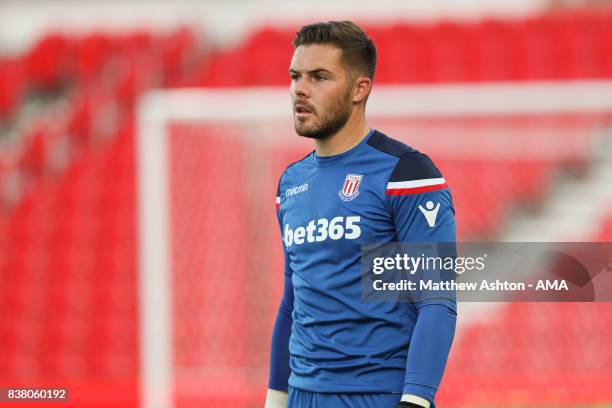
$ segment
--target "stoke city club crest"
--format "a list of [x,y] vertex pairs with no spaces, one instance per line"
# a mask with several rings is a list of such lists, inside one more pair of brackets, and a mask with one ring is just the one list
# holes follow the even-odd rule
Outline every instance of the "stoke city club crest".
[[351,201],[359,195],[359,188],[363,175],[348,174],[345,179],[342,188],[339,192],[339,197],[344,201]]

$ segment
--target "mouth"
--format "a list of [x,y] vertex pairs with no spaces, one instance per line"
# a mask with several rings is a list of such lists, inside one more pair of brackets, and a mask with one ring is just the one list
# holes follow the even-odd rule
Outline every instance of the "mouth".
[[304,104],[296,104],[294,108],[294,110],[296,117],[300,118],[304,118],[309,116],[313,114],[312,110],[306,105]]

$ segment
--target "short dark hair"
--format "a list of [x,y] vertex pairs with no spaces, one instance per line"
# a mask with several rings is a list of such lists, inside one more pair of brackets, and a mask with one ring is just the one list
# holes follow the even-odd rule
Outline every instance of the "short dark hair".
[[315,23],[303,26],[297,33],[293,41],[294,49],[301,45],[318,44],[331,44],[337,46],[342,52],[343,61],[348,69],[356,71],[373,79],[376,67],[376,48],[373,42],[358,25],[350,21],[331,21]]

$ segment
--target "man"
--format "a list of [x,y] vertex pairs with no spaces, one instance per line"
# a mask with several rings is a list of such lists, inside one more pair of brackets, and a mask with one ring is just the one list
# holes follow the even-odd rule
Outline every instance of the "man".
[[362,243],[417,242],[455,242],[454,211],[450,194],[442,175],[427,156],[369,127],[365,117],[365,105],[371,90],[376,64],[376,51],[373,43],[356,24],[345,21],[306,25],[298,32],[293,43],[295,51],[289,68],[295,130],[299,135],[314,139],[315,151],[286,168],[278,183],[277,204],[285,257],[285,287],[272,338],[269,387],[265,407],[333,408],[344,407],[435,407],[434,398],[442,376],[454,334],[456,319],[455,299],[438,298],[412,302],[363,302],[360,297],[361,247]]

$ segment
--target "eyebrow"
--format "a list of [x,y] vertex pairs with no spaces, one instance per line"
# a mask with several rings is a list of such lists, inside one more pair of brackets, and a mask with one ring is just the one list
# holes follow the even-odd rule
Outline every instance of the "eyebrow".
[[[333,75],[334,74],[330,71],[326,69],[322,68],[317,68],[312,70],[306,71],[306,73],[311,74],[319,73],[322,72],[327,73],[331,75]],[[289,71],[290,75],[292,73],[301,73],[300,71],[290,68]]]

